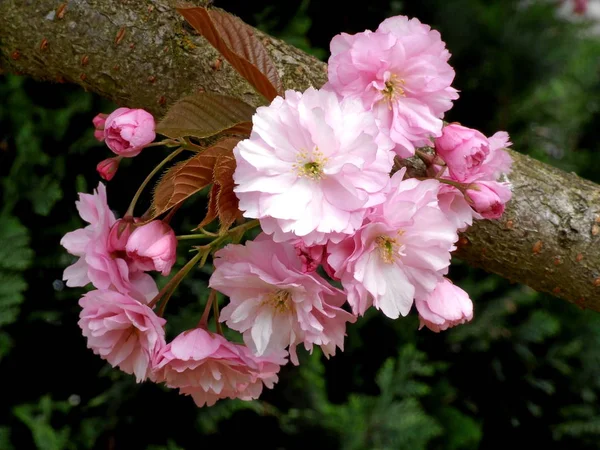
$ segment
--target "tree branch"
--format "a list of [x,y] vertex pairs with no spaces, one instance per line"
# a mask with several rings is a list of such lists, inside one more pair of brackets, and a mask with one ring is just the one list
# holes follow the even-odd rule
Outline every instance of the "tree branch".
[[[262,102],[253,90],[205,40],[190,29],[174,9],[174,0],[93,0],[61,2],[54,0],[0,0],[0,71],[13,72],[44,80],[75,83],[123,105],[144,108],[159,116],[177,99],[184,95],[203,90],[235,96],[255,106]],[[461,236],[457,256],[475,266],[575,303],[581,307],[600,311],[600,186],[512,151],[514,169],[510,178],[514,186],[513,197],[502,221],[480,221]],[[297,49],[258,31],[276,65],[286,89],[303,90],[310,86],[320,87],[326,80],[326,65]]]

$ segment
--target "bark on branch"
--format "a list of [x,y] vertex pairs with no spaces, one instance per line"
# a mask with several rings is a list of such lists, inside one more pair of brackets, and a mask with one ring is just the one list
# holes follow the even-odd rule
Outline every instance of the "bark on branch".
[[[0,0],[0,71],[19,73],[43,80],[74,83],[129,107],[142,107],[159,116],[179,97],[202,90],[232,95],[256,106],[261,101],[251,88],[207,42],[188,27],[174,9],[174,0],[74,0],[62,2],[55,0]],[[600,311],[600,186],[512,151],[515,163],[511,179],[514,185],[514,195],[502,221],[480,221],[461,237],[457,256],[471,264],[541,291],[548,292],[586,308]],[[286,89],[303,90],[310,86],[320,87],[326,80],[325,64],[289,45],[257,31],[271,55]]]

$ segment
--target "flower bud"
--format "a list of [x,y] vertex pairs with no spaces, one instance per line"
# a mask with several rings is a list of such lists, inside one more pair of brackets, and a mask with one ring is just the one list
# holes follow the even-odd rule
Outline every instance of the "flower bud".
[[473,305],[471,300],[466,292],[453,284],[448,279],[444,278],[443,281],[439,282],[434,290],[423,299],[416,299],[415,303],[418,311],[421,324],[420,329],[424,326],[435,332],[442,331],[454,326],[470,321],[473,317]]
[[473,209],[482,215],[485,219],[497,219],[501,217],[505,209],[505,205],[510,199],[512,195],[509,184],[489,181],[482,181],[468,186],[466,193],[467,200]]
[[104,126],[104,137],[107,145],[115,154],[125,157],[133,157],[139,154],[143,148],[152,142],[155,138],[155,124],[153,116],[149,113],[142,109],[118,108],[106,118]]
[[105,180],[109,181],[113,178],[117,171],[122,157],[118,156],[118,157],[109,158],[102,161],[97,164],[96,169],[101,178]]
[[108,251],[111,252],[125,251],[128,240],[135,228],[133,218],[129,217],[129,218],[120,219],[115,222],[110,229],[108,240]]
[[176,260],[176,254],[177,240],[173,229],[165,223],[159,220],[155,220],[150,222],[135,229],[131,234],[127,242],[125,249],[129,258],[134,261],[138,269],[146,271],[153,270],[159,271],[165,276],[169,274],[173,265]]
[[300,240],[294,244],[294,247],[302,265],[302,271],[308,273],[316,271],[323,258],[325,248],[326,247],[322,245],[306,246],[302,240]]
[[458,181],[464,181],[476,174],[490,152],[489,141],[483,134],[476,130],[472,129],[456,124],[451,124],[443,128],[442,136],[435,140],[435,148],[436,152],[446,163],[451,177]]
[[104,140],[104,130],[106,119],[108,115],[100,113],[93,118],[92,121],[95,128],[94,136],[98,141],[103,142]]

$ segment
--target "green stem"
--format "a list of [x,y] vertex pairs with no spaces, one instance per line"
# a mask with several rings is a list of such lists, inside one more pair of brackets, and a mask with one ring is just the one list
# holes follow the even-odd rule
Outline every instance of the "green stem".
[[167,283],[148,305],[151,308],[157,304],[161,298],[165,297],[165,300],[161,306],[160,312],[164,311],[164,307],[166,306],[166,303],[176,288],[182,280],[197,263],[205,257],[204,252],[199,251],[171,280]]
[[464,184],[450,180],[442,178],[441,178],[437,180],[441,183],[447,184],[452,186],[456,188],[463,193],[465,192],[467,188]]
[[198,239],[211,238],[215,236],[212,236],[204,234],[191,234],[189,235],[183,235],[177,236],[177,240],[189,240]]
[[153,170],[146,178],[140,186],[135,194],[125,215],[126,216],[133,216],[134,209],[137,202],[141,194],[146,186],[151,180],[158,172],[163,166],[173,159],[183,151],[183,149],[179,148],[166,157],[163,161],[156,166]]
[[211,309],[212,306],[217,294],[215,290],[211,289],[206,305],[201,318],[197,326],[197,328],[205,328],[206,330],[208,323],[208,317],[210,313]]
[[221,335],[223,335],[223,332],[221,324],[219,320],[219,311],[218,298],[215,298],[215,300],[213,303],[213,314],[215,321],[217,332]]

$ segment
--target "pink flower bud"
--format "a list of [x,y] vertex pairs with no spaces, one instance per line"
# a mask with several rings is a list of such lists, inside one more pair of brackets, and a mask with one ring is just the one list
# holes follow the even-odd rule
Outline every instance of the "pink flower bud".
[[100,113],[93,118],[92,121],[95,128],[94,136],[98,141],[103,142],[104,140],[104,130],[106,119],[108,115]]
[[165,223],[159,220],[155,220],[136,229],[132,232],[127,242],[125,249],[129,258],[135,262],[137,268],[144,271],[155,270],[161,272],[164,277],[169,274],[173,265],[176,260],[176,254],[177,240],[173,229]]
[[310,246],[306,246],[304,242],[301,240],[294,244],[294,247],[302,265],[302,271],[307,273],[316,271],[323,258],[323,255],[325,250],[325,246],[321,245]]
[[575,13],[579,15],[583,15],[587,12],[588,6],[588,0],[574,0],[575,5],[574,6],[574,13]]
[[128,218],[120,219],[115,222],[110,229],[107,246],[109,252],[122,252],[126,250],[126,245],[131,235],[135,228],[133,218],[129,217]]
[[139,154],[143,148],[152,142],[155,138],[155,124],[153,116],[149,113],[142,109],[118,108],[106,118],[104,126],[104,135],[107,146],[116,154],[125,157],[133,157]]
[[418,311],[421,324],[420,329],[424,326],[435,332],[439,332],[460,324],[470,321],[473,317],[473,304],[466,292],[453,284],[448,279],[444,278],[443,281],[439,282],[432,292],[422,299],[417,298],[415,302]]
[[117,171],[119,166],[120,160],[123,158],[119,156],[117,157],[109,158],[102,161],[98,163],[96,169],[102,179],[109,181],[113,178]]
[[510,199],[512,195],[510,184],[490,181],[481,181],[469,186],[466,192],[468,201],[474,210],[481,214],[484,218],[491,219],[497,219],[501,217],[505,209],[505,205]]
[[435,140],[435,149],[437,153],[446,163],[451,177],[458,181],[465,181],[476,173],[490,152],[489,140],[479,131],[456,124],[451,124],[443,128],[442,136]]

